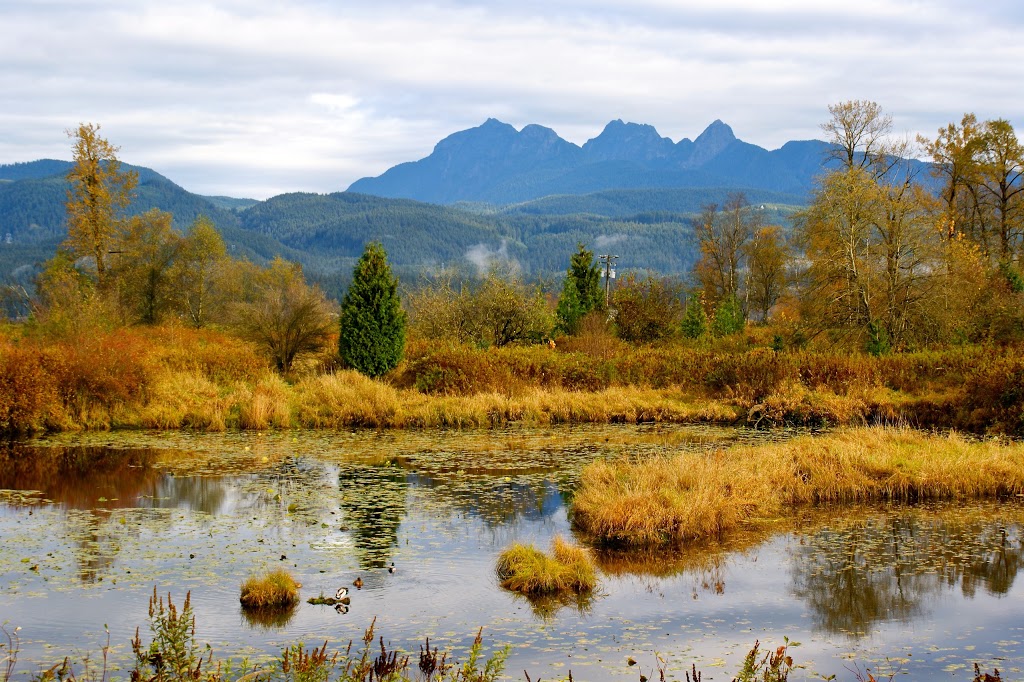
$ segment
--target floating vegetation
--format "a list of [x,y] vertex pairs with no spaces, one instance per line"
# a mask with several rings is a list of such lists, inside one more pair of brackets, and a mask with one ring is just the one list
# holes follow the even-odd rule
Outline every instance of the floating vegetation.
[[321,592],[318,596],[307,599],[307,603],[314,605],[323,605],[334,606],[340,604],[348,604],[352,601],[348,594],[348,588],[343,587],[338,589],[334,597],[327,597]]
[[240,601],[244,608],[270,609],[294,606],[298,601],[298,590],[300,586],[293,577],[286,571],[278,569],[264,575],[251,577],[242,584]]

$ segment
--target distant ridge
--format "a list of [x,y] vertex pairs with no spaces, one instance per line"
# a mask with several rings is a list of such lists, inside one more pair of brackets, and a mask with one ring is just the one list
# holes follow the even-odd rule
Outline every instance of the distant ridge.
[[615,120],[608,123],[599,135],[580,146],[562,139],[551,129],[531,124],[518,131],[511,125],[492,118],[475,128],[456,132],[437,143],[432,153],[422,160],[399,164],[379,176],[361,179],[349,186],[349,191],[391,198],[404,198],[433,203],[479,202],[503,205],[525,202],[552,195],[578,195],[618,189],[717,188],[779,192],[803,197],[808,195],[827,158],[828,144],[817,140],[789,142],[773,152],[737,139],[729,125],[716,119],[694,141],[686,138],[676,142],[659,134],[653,126]]

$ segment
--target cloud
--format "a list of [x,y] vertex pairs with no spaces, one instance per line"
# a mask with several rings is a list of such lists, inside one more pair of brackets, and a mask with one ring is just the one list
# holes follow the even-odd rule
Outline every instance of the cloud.
[[595,243],[595,248],[600,249],[605,249],[612,246],[623,243],[629,239],[628,235],[622,234],[618,234],[614,235],[601,235],[596,238]]
[[710,121],[721,117],[744,140],[773,149],[788,140],[817,137],[829,103],[847,99],[874,99],[892,113],[898,130],[929,135],[970,109],[983,118],[1003,117],[1024,125],[1024,102],[1016,95],[1011,65],[1024,62],[1024,44],[1019,40],[1024,16],[1010,0],[987,3],[968,12],[952,1],[867,0],[859,3],[824,3],[808,0],[726,0],[716,4],[668,0],[568,0],[509,3],[391,0],[342,3],[194,0],[167,3],[154,0],[47,0],[29,3],[0,3],[0,87],[4,93],[0,163],[70,155],[62,131],[82,121],[100,122],[126,161],[153,166],[192,191],[261,197],[285,191],[338,191],[362,176],[379,174],[394,164],[425,157],[440,138],[493,116],[518,126],[539,122],[577,144],[588,140],[613,118],[649,123],[671,139],[696,136]]
[[521,269],[518,261],[509,255],[507,241],[503,239],[499,248],[493,249],[488,245],[481,243],[470,247],[466,252],[465,257],[476,269],[478,277],[485,275],[495,267],[505,267],[517,272]]

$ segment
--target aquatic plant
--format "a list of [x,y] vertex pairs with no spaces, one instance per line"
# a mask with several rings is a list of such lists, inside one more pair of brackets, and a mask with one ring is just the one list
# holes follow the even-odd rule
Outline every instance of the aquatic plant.
[[166,607],[154,588],[149,604],[149,627],[153,637],[148,646],[143,646],[138,627],[131,644],[136,661],[135,667],[131,672],[131,682],[174,682],[187,680],[198,681],[204,678],[203,668],[205,663],[208,677],[212,671],[212,651],[207,645],[205,659],[200,646],[195,642],[195,618],[191,603],[191,592],[187,593],[180,613],[168,593]]
[[795,642],[791,643],[787,637],[783,646],[779,646],[774,652],[770,651],[761,656],[759,649],[761,643],[757,640],[745,657],[741,668],[733,682],[785,682],[793,668],[793,659],[788,654],[788,648],[800,644]]
[[319,649],[315,647],[307,650],[301,642],[286,648],[282,652],[279,666],[283,682],[328,682],[340,656],[339,652],[327,654],[327,641]]
[[592,591],[597,583],[594,563],[584,549],[573,546],[557,535],[552,542],[552,552],[550,556],[532,545],[514,544],[502,552],[498,559],[496,571],[501,585],[507,589],[527,595],[547,595],[567,592],[574,593],[586,593]]
[[240,601],[243,607],[260,609],[285,607],[292,606],[298,602],[298,584],[288,572],[282,569],[277,569],[260,576],[252,576],[242,583]]

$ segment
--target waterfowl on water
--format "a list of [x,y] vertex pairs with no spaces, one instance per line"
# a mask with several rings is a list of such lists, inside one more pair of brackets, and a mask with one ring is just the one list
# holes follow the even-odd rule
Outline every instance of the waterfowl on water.
[[396,572],[396,568],[393,561],[388,568],[388,572],[392,574]]
[[341,600],[347,598],[349,591],[347,587],[340,587],[337,591],[335,597],[336,600]]
[[363,581],[361,577],[357,577],[353,583],[353,584],[357,589],[361,589],[363,585]]
[[335,611],[341,614],[346,614],[349,610],[349,606],[343,603],[340,603],[335,606]]

